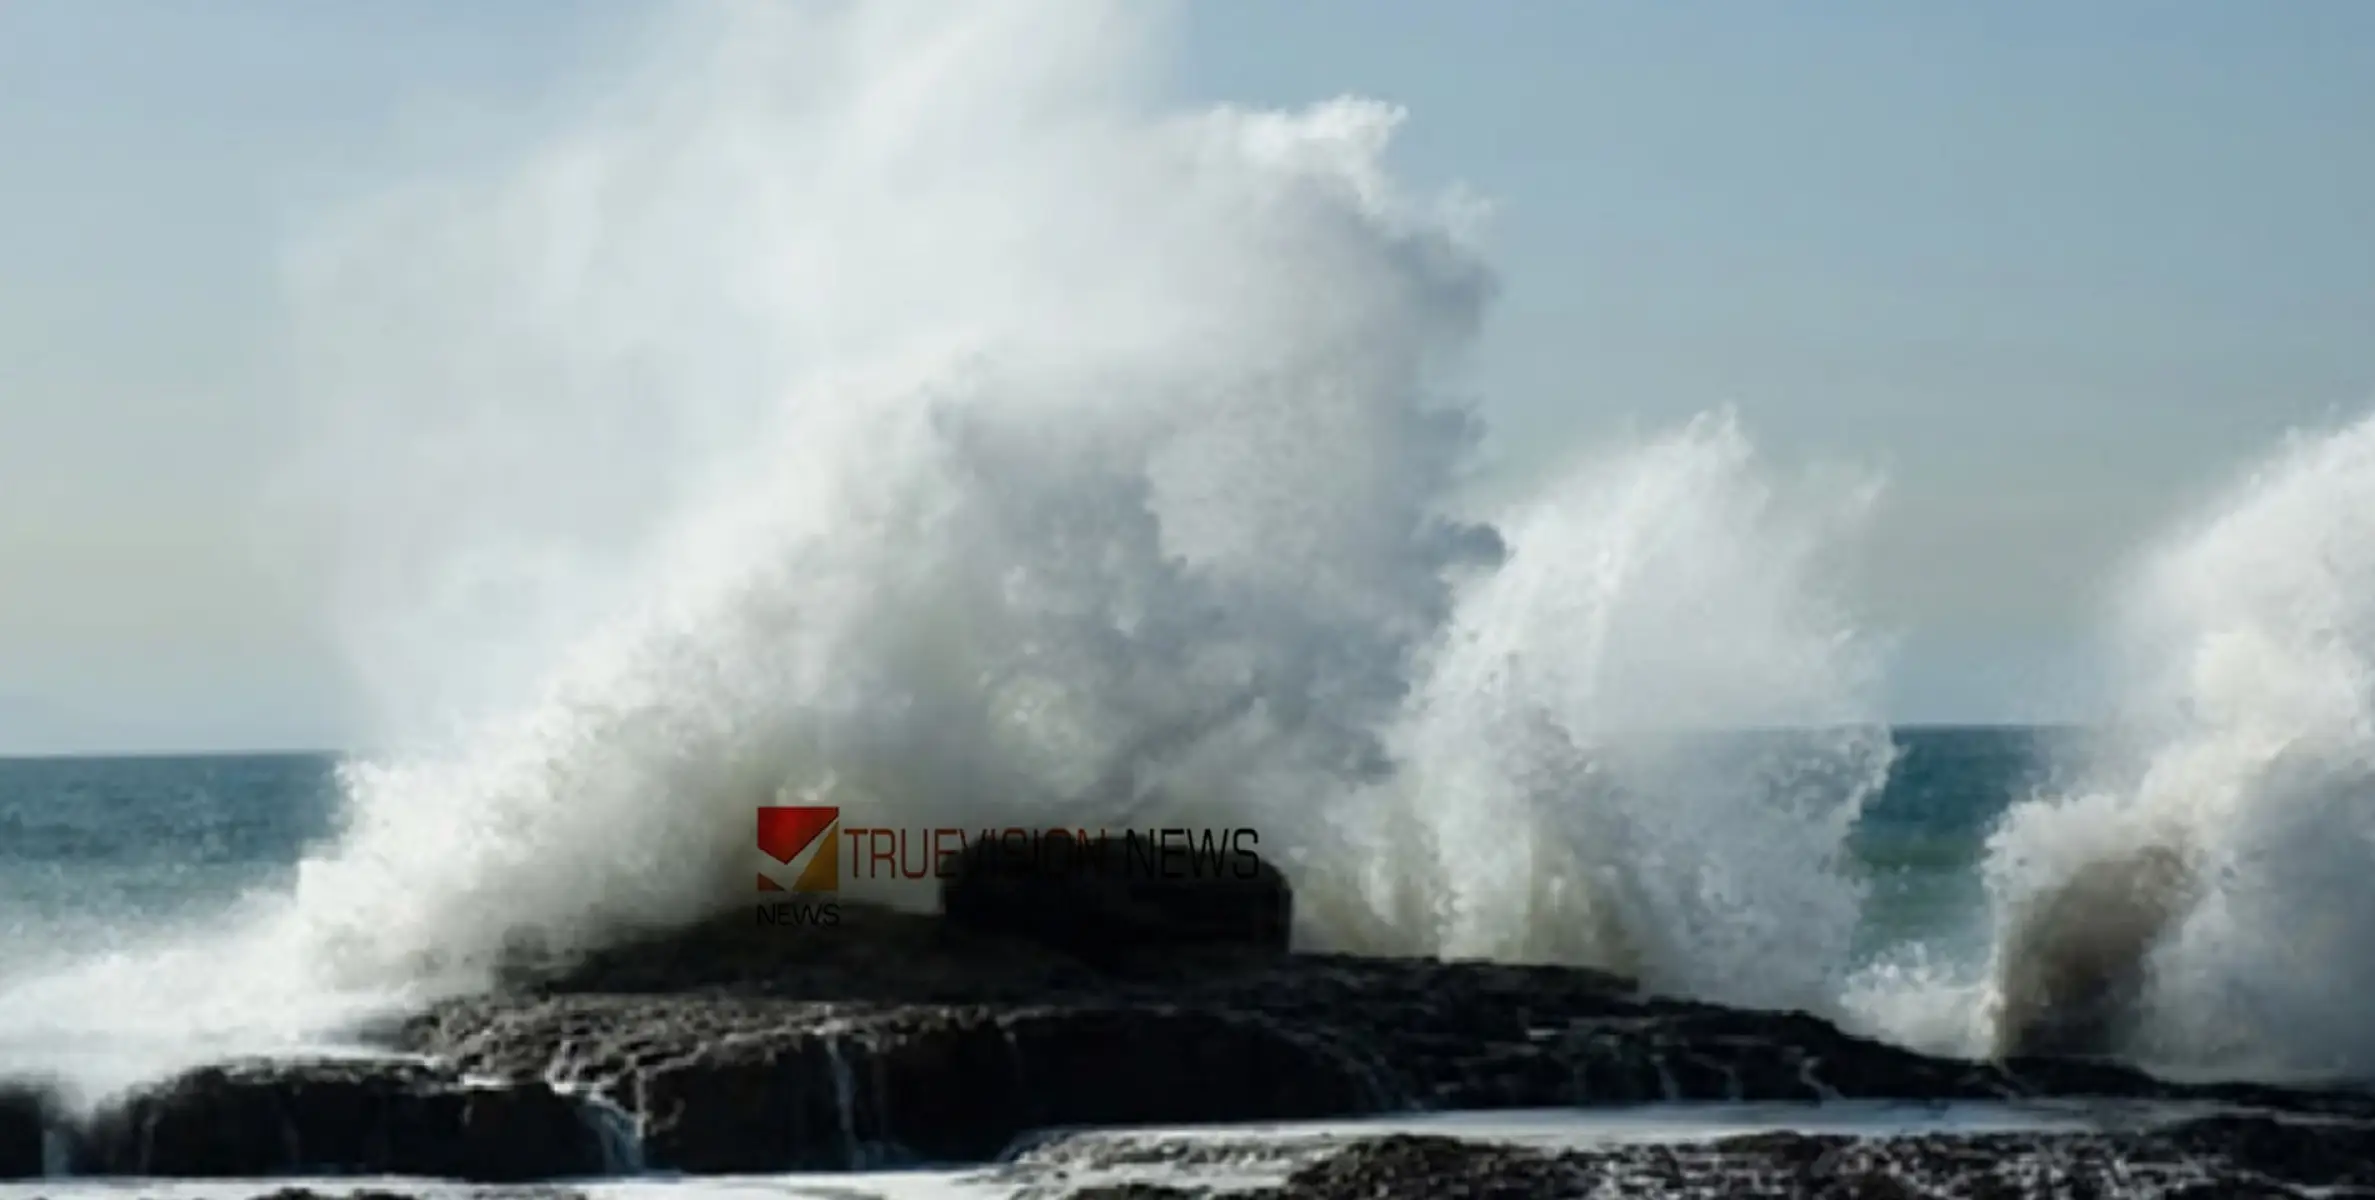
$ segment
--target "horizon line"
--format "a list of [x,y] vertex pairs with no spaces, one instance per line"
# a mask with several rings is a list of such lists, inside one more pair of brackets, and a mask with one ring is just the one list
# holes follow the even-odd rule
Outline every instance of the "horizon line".
[[[343,758],[372,753],[361,748],[285,747],[22,750],[0,750],[0,763],[98,761],[155,761],[256,758]],[[1942,733],[1999,730],[2077,730],[2102,723],[2074,719],[2051,720],[1922,720],[1882,722],[1890,731]],[[1799,729],[1840,728],[1846,726],[1743,726],[1732,732],[1752,733]]]

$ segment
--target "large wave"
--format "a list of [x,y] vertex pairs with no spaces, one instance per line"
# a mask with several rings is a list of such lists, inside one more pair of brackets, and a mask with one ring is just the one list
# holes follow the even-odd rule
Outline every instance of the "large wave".
[[[321,394],[340,418],[329,473],[373,472],[334,540],[358,551],[346,613],[387,714],[427,751],[358,765],[349,779],[354,827],[335,851],[306,866],[296,903],[352,970],[418,974],[418,956],[479,965],[521,935],[564,948],[634,925],[676,922],[748,892],[751,807],[790,793],[825,798],[886,825],[1145,821],[1183,807],[1290,842],[1344,783],[1385,769],[1375,727],[1400,703],[1404,660],[1448,608],[1453,571],[1498,553],[1491,535],[1450,520],[1441,506],[1473,429],[1440,385],[1479,318],[1490,282],[1456,212],[1394,185],[1379,161],[1399,113],[1357,100],[1291,113],[1163,110],[1141,87],[1155,32],[1127,10],[1092,4],[917,12],[872,5],[832,18],[748,8],[703,31],[618,116],[539,148],[528,162],[432,195],[402,196],[316,249],[307,311],[340,332],[397,311],[399,335],[322,362]],[[470,581],[446,603],[421,604],[415,580]]]
[[1963,1053],[2100,1052],[2218,1073],[2369,1074],[2375,926],[2375,421],[2294,444],[2143,560],[2118,623],[2128,666],[2118,738],[2063,787],[2015,805],[1989,841],[1982,951],[1936,944],[1854,971],[1863,897],[1844,847],[1891,762],[1878,704],[1884,654],[1840,595],[1871,488],[1860,478],[1775,470],[1724,413],[1603,450],[1507,511],[1474,512],[1461,491],[1482,429],[1453,389],[1494,289],[1472,200],[1409,189],[1387,167],[1396,109],[1351,98],[1292,112],[1176,108],[1161,89],[1163,23],[1137,6],[1080,2],[1024,6],[700,7],[675,12],[583,120],[503,155],[381,190],[314,229],[292,254],[292,357],[309,421],[290,486],[332,564],[323,586],[382,747],[345,765],[342,832],[226,917],[0,979],[0,1075],[58,1074],[93,1092],[223,1054],[332,1046],[370,1019],[481,986],[519,949],[567,953],[748,899],[753,806],[813,796],[887,825],[1252,825],[1295,883],[1305,946],[1612,966],[1672,992],[1841,1015],[1911,1044]]
[[1991,837],[1986,864],[1994,949],[1981,970],[1875,972],[1858,1001],[1868,1018],[1898,1037],[1964,1053],[2069,1053],[2122,1056],[2187,1074],[2366,1079],[2375,1075],[2375,1027],[2364,1002],[2375,984],[2375,837],[2375,418],[2323,436],[2296,438],[2198,517],[2171,532],[2138,563],[2117,613],[2116,658],[2124,664],[2121,711],[2071,771],[2079,782],[2016,803]]
[[[2124,649],[2133,679],[2125,745],[2102,770],[2107,782],[2080,795],[2020,807],[1997,837],[1993,885],[2012,912],[2051,914],[2050,896],[2076,878],[2138,877],[2110,916],[2125,927],[2089,956],[2065,950],[2069,970],[2037,976],[2041,989],[2105,994],[2115,1003],[2100,1046],[2180,1067],[2231,1072],[2366,1076],[2375,1071],[2375,1024],[2364,1007],[2375,973],[2366,945],[2375,937],[2375,418],[2324,436],[2298,438],[2146,561],[2124,613]],[[2022,934],[2031,943],[2074,948],[2098,937],[2102,910],[2070,908],[2064,919],[2032,918]],[[2023,1037],[2032,1014],[2009,1006],[2003,1036]]]
[[1469,200],[1406,190],[1384,165],[1398,111],[1355,99],[1293,112],[1170,109],[1159,100],[1161,25],[1133,5],[697,8],[656,30],[659,52],[579,125],[486,166],[392,187],[322,227],[294,255],[294,358],[313,425],[295,489],[336,558],[327,585],[385,748],[347,766],[344,832],[230,923],[0,987],[0,1044],[16,1069],[59,1070],[98,1088],[221,1053],[309,1044],[374,1015],[479,986],[522,944],[561,953],[746,898],[754,804],[823,797],[888,823],[1253,824],[1297,881],[1306,944],[1623,965],[1661,985],[1754,1003],[1825,1004],[1843,967],[1857,896],[1836,861],[1848,824],[1887,769],[1873,655],[1827,587],[1866,488],[1774,475],[1721,416],[1587,462],[1505,521],[1476,523],[1457,504],[1477,421],[1446,392],[1492,291]]
[[1394,835],[1439,857],[1414,865],[1382,846],[1370,861],[1398,869],[1386,891],[1394,928],[1436,954],[1614,965],[1657,987],[1749,1005],[1833,1010],[1864,898],[1844,849],[1853,824],[1885,780],[1894,750],[1876,711],[1881,646],[1859,631],[1836,591],[1872,488],[1856,478],[1774,479],[1729,417],[1717,414],[1621,454],[1587,462],[1503,521],[1511,552],[1505,567],[1473,582],[1422,662],[1410,705],[1396,729],[1397,795],[1417,816]]

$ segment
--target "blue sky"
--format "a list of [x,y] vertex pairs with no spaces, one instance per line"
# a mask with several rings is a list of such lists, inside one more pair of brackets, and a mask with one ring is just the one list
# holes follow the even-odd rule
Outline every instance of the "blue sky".
[[[1733,404],[1771,452],[1880,465],[1892,481],[1859,594],[1882,625],[1904,632],[1892,707],[1908,719],[1983,720],[2082,715],[2093,608],[2119,557],[2289,427],[2341,419],[2375,397],[2375,6],[2354,3],[1802,4],[1242,3],[1184,8],[1171,86],[1186,99],[1286,105],[1359,92],[1408,106],[1399,164],[1419,180],[1463,182],[1496,204],[1491,246],[1505,288],[1481,344],[1475,388],[1496,431],[1492,469],[1511,488],[1593,439]],[[341,736],[339,667],[287,569],[249,530],[249,483],[274,455],[273,413],[257,404],[275,321],[273,276],[287,228],[352,181],[460,136],[501,143],[506,113],[523,127],[583,97],[582,62],[615,54],[637,5],[16,1],[0,7],[0,750],[315,744]]]

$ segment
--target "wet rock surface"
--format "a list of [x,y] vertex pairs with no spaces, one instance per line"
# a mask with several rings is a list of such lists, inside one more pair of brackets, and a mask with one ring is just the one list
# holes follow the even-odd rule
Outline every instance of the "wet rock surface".
[[1280,871],[1224,832],[1174,830],[1076,839],[1060,833],[1026,842],[981,839],[953,858],[941,886],[941,908],[949,927],[966,933],[1014,936],[1100,966],[1126,961],[1146,947],[1227,946],[1285,952],[1292,928],[1292,894]]
[[[1260,946],[1119,956],[1094,968],[1026,941],[984,942],[925,918],[871,912],[834,931],[714,925],[694,935],[702,954],[621,952],[507,995],[446,1005],[411,1024],[405,1046],[476,1074],[511,1080],[559,1079],[583,1086],[637,1115],[651,1166],[699,1173],[983,1159],[1025,1132],[1046,1127],[1271,1120],[1420,1110],[1625,1105],[1664,1101],[1980,1100],[2057,1096],[2199,1099],[2356,1116],[2375,1113],[2368,1098],[2243,1087],[2182,1088],[2118,1066],[2040,1059],[1983,1064],[1937,1059],[1851,1036],[1807,1014],[1749,1012],[1643,995],[1622,979],[1588,970],[1285,955]],[[970,956],[950,971],[951,946]]]
[[1780,1200],[1903,1200],[1951,1197],[2015,1200],[2084,1197],[2184,1200],[2241,1200],[2252,1197],[2375,1196],[2375,1131],[2364,1125],[2291,1122],[2262,1117],[2219,1117],[2137,1132],[1987,1133],[1864,1138],[1772,1132],[1705,1142],[1548,1151],[1428,1136],[1396,1136],[1357,1143],[1293,1171],[1280,1186],[1237,1194],[1267,1200],[1371,1200],[1376,1197],[1493,1198],[1735,1197]]
[[40,1176],[44,1171],[46,1133],[51,1117],[49,1099],[43,1091],[29,1087],[12,1087],[0,1083],[0,1179],[20,1179]]
[[104,1108],[72,1131],[69,1167],[74,1174],[216,1178],[355,1173],[430,1176],[476,1181],[509,1182],[598,1175],[617,1165],[596,1124],[572,1100],[539,1081],[525,1081],[503,1086],[473,1086],[446,1069],[393,1062],[254,1062],[206,1068],[182,1075]]
[[[414,1193],[369,1187],[351,1189],[291,1186],[256,1195],[251,1200],[428,1200]],[[519,1186],[476,1191],[472,1194],[486,1200],[584,1200],[584,1193],[573,1189],[545,1186]]]
[[[2197,1100],[2286,1114],[2205,1121],[2157,1133],[1935,1135],[1868,1141],[1783,1133],[1695,1146],[1618,1146],[1553,1154],[1427,1138],[1382,1138],[1343,1147],[1271,1181],[1282,1195],[1662,1195],[1919,1195],[2170,1194],[2203,1178],[2230,1187],[2370,1186],[2375,1100],[2361,1094],[2178,1086],[2118,1066],[2040,1059],[1980,1064],[1931,1058],[1856,1037],[1805,1014],[1748,1012],[1645,995],[1623,980],[1588,970],[1290,955],[1265,942],[1101,947],[1091,962],[1028,936],[852,907],[835,928],[762,926],[748,911],[547,972],[523,972],[498,993],[438,1006],[387,1034],[408,1061],[231,1064],[190,1073],[117,1102],[72,1130],[72,1163],[79,1173],[210,1177],[374,1173],[518,1183],[648,1169],[708,1174],[989,1161],[1039,1129],[1324,1118],[1425,1110],[1623,1106],[1662,1101],[1986,1100],[2058,1096]],[[0,1092],[0,1166],[41,1154],[39,1106],[29,1126]],[[2037,1180],[2067,1177],[2075,1190],[2039,1191]],[[1173,1187],[1168,1180],[1100,1184],[1140,1189]],[[2146,1180],[2125,1192],[2102,1180]]]
[[[1173,1140],[1092,1135],[1050,1140],[1003,1164],[962,1175],[959,1191],[1024,1200],[1527,1200],[1711,1197],[1763,1200],[2055,1200],[2075,1197],[2130,1200],[2335,1200],[2375,1196],[2375,1131],[2360,1123],[2231,1114],[2121,1129],[1911,1134],[1879,1137],[1773,1132],[1690,1141],[1540,1148],[1424,1134],[1235,1141],[1227,1137]],[[487,1200],[574,1200],[569,1190],[514,1188],[473,1193]],[[258,1200],[312,1200],[332,1193],[290,1188]],[[888,1194],[855,1184],[831,1192],[855,1200]],[[400,1194],[368,1188],[354,1197],[393,1200]]]

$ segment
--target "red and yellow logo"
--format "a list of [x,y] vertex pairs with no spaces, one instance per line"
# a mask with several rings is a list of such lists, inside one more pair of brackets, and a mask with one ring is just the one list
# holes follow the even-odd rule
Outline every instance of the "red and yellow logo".
[[788,888],[765,871],[758,873],[757,889],[761,892],[823,893],[837,891],[840,872],[835,828],[839,814],[838,806],[764,806],[757,808],[756,838],[759,849],[774,861],[789,867],[805,854],[808,859]]

